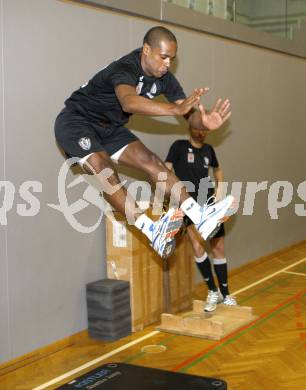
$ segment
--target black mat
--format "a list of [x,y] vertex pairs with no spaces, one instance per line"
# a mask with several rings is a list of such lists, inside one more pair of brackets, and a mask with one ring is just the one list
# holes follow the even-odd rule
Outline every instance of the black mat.
[[101,389],[104,390],[188,390],[196,389],[209,390],[226,390],[227,386],[225,382],[219,379],[203,377],[180,373],[166,371],[121,363],[110,363],[102,366],[58,388],[68,390],[74,389],[91,390]]

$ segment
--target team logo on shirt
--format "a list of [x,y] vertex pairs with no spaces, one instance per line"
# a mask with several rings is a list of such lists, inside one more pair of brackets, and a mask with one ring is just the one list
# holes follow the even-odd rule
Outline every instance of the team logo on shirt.
[[155,94],[156,94],[157,90],[157,87],[156,83],[152,83],[154,84],[151,86],[150,92],[147,92],[147,96],[151,99],[153,99]]
[[156,94],[157,90],[157,88],[156,83],[154,83],[151,88],[150,93],[152,94]]
[[78,142],[81,148],[85,150],[89,150],[91,147],[91,142],[90,138],[86,137],[82,137],[84,138],[80,138]]
[[136,88],[136,92],[138,96],[139,94],[140,96],[142,88],[144,84],[143,81],[144,76],[140,76],[138,84]]
[[209,158],[205,157],[204,158],[204,168],[209,168]]

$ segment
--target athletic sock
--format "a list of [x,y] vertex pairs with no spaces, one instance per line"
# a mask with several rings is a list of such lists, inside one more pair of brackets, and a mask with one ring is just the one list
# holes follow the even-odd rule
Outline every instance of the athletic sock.
[[199,257],[201,258],[195,257],[195,259],[196,265],[205,281],[209,290],[217,291],[217,289],[216,284],[215,284],[210,260],[206,252],[204,252],[203,256]]
[[151,242],[152,240],[152,231],[154,226],[154,222],[145,214],[141,214],[137,219],[135,222],[135,226],[140,230],[148,237]]
[[214,268],[218,281],[220,290],[223,296],[224,297],[229,294],[228,281],[227,262],[226,258],[222,258],[224,259],[215,259],[213,260]]
[[186,215],[191,219],[194,224],[196,224],[200,223],[201,216],[202,210],[201,206],[191,197],[190,197],[184,201],[181,205],[180,207],[181,209],[184,213]]

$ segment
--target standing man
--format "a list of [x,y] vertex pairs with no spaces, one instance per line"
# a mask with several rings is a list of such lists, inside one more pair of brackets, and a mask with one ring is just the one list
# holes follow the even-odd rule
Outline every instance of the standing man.
[[[217,157],[213,147],[205,142],[207,131],[193,127],[189,127],[189,131],[190,135],[189,140],[178,140],[174,142],[170,148],[166,161],[166,165],[169,169],[173,169],[175,173],[180,180],[193,183],[194,191],[192,195],[200,204],[204,201],[209,203],[214,199],[221,199],[222,193],[223,171],[219,165]],[[199,234],[194,225],[189,223],[187,230],[188,235],[191,242],[197,266],[207,285],[208,289],[208,294],[204,309],[209,312],[215,310],[218,303],[222,302],[227,305],[237,305],[236,301],[229,291],[228,282],[227,261],[225,256],[224,241],[225,232],[223,223],[210,240],[211,249],[214,257],[213,262],[214,270],[216,274],[220,290],[216,286],[214,279],[210,260],[206,252],[203,239]],[[216,188],[214,189],[210,180],[209,173],[209,168],[213,168]]]
[[[86,172],[97,176],[105,198],[114,208],[126,216],[129,223],[132,223],[148,237],[153,248],[164,258],[173,252],[175,245],[174,235],[178,232],[181,225],[183,213],[191,219],[202,236],[206,239],[219,223],[228,218],[228,214],[233,202],[233,197],[229,197],[218,203],[213,210],[208,206],[201,207],[187,192],[185,188],[175,194],[177,204],[180,205],[180,209],[171,208],[165,216],[155,223],[142,211],[135,207],[135,201],[127,192],[120,181],[113,161],[138,169],[146,173],[151,183],[157,183],[160,172],[167,176],[166,187],[169,195],[173,186],[180,181],[173,173],[169,172],[164,163],[141,142],[125,125],[132,114],[139,114],[151,116],[184,116],[191,125],[200,128],[214,130],[220,127],[230,116],[230,104],[228,100],[222,102],[220,98],[210,113],[206,113],[200,99],[207,89],[198,87],[188,98],[176,78],[169,70],[171,63],[177,52],[177,41],[172,32],[160,25],[149,29],[144,38],[142,47],[113,62],[99,72],[86,84],[73,93],[65,102],[65,107],[58,116],[55,123],[55,132],[57,141],[68,157],[76,157]],[[169,103],[153,102],[154,97],[164,94]]]

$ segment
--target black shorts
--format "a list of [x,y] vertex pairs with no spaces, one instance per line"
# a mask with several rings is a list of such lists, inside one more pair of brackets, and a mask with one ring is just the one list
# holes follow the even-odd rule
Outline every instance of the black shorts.
[[111,156],[126,145],[138,139],[130,130],[122,126],[116,127],[110,125],[99,123],[95,121],[91,121],[80,114],[64,108],[57,117],[55,123],[55,136],[58,143],[68,157],[77,157],[82,158],[94,152],[105,151]]
[[225,228],[223,223],[222,223],[219,228],[217,232],[212,238],[217,238],[226,236],[225,235]]

